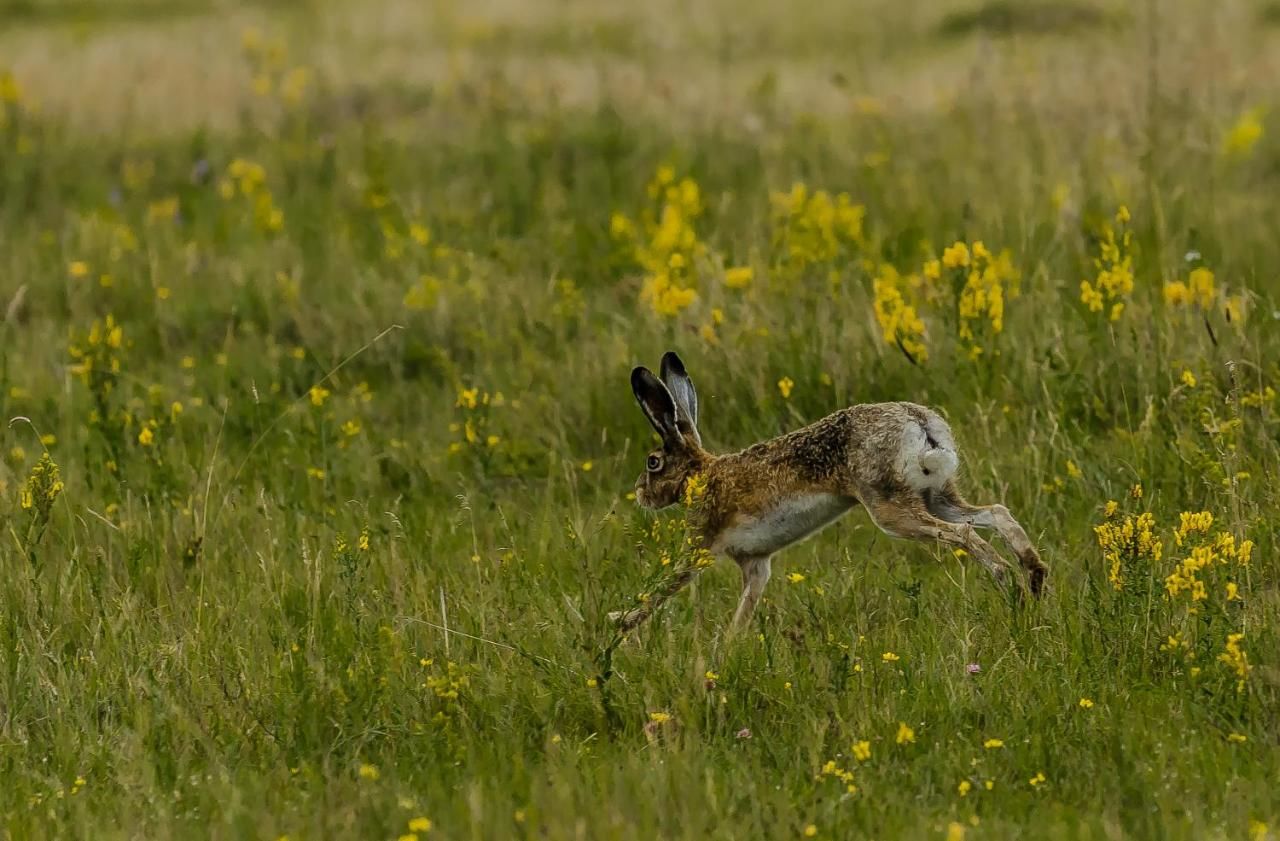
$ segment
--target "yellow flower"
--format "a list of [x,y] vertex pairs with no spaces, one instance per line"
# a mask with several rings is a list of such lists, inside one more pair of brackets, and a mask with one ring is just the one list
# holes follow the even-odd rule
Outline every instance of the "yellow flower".
[[455,405],[462,408],[470,410],[476,408],[478,404],[479,389],[474,387],[469,389],[459,389],[458,396]]
[[928,351],[925,341],[926,326],[920,315],[920,303],[918,294],[919,278],[913,275],[905,276],[890,264],[882,264],[872,281],[873,309],[884,343],[901,348],[910,358],[918,362],[927,361]]
[[967,780],[963,780],[958,784],[957,791],[960,797],[965,797],[970,791],[973,785]]
[[889,663],[898,661],[901,658],[895,653],[890,651],[882,653],[882,662]]
[[707,491],[708,485],[706,477],[702,473],[697,473],[690,476],[686,481],[684,492],[684,503],[687,505],[693,505],[704,497]]
[[380,778],[380,772],[376,765],[365,763],[359,766],[358,773],[359,777],[366,780],[375,781]]
[[144,426],[139,433],[137,440],[143,446],[150,446],[154,440],[154,434],[150,426]]
[[332,393],[328,389],[319,385],[311,387],[308,392],[310,400],[313,406],[319,407],[323,405]]
[[789,377],[784,376],[777,384],[778,390],[784,399],[789,399],[794,387],[794,381]]
[[669,713],[662,711],[653,711],[648,714],[649,720],[657,724],[663,724],[671,721],[672,717]]
[[583,472],[589,472],[594,468],[594,463],[592,460],[588,460],[581,463],[581,468]]
[[640,296],[642,302],[648,303],[656,314],[666,316],[675,316],[693,304],[697,297],[697,292],[692,288],[684,286],[672,279],[668,271],[664,270],[647,277],[642,285]]
[[1244,156],[1254,147],[1263,134],[1263,125],[1261,120],[1263,113],[1262,108],[1253,108],[1243,113],[1229,130],[1223,138],[1222,151],[1225,156]]
[[1227,665],[1237,676],[1237,692],[1243,691],[1244,685],[1253,667],[1249,664],[1247,654],[1243,649],[1240,644],[1244,637],[1244,633],[1234,633],[1229,635],[1224,651],[1217,659]]
[[1004,742],[1000,739],[992,738],[986,740],[984,743],[984,749],[996,749],[1004,747]]
[[1163,296],[1166,304],[1172,306],[1181,306],[1190,303],[1191,299],[1190,290],[1184,282],[1180,281],[1170,281],[1165,283],[1163,290]]
[[797,572],[792,572],[787,575],[787,580],[794,585],[804,581],[806,577],[802,574]]
[[68,266],[68,272],[71,277],[76,278],[82,278],[87,276],[89,272],[89,268],[87,263],[83,261],[72,261]]
[[855,743],[852,747],[852,754],[855,759],[860,762],[867,761],[871,755],[871,746],[869,741],[862,740]]
[[1230,732],[1227,737],[1228,741],[1235,743],[1243,743],[1247,742],[1247,736],[1236,732]]
[[408,823],[408,829],[413,832],[428,832],[432,827],[432,822],[428,817],[421,816],[412,819]]
[[808,824],[805,828],[803,833],[805,837],[811,838],[816,836],[818,832],[816,825],[812,824]]
[[1268,833],[1268,825],[1264,822],[1252,818],[1249,823],[1248,834],[1250,841],[1265,841]]
[[953,821],[948,824],[946,837],[946,841],[964,841],[966,832],[965,826],[959,822]]
[[1078,703],[1081,708],[1086,710],[1091,708],[1094,706],[1094,702],[1090,699],[1086,697],[1081,697]]
[[589,688],[596,688],[598,685],[598,681],[595,677],[586,679],[586,686]]
[[1029,780],[1029,784],[1034,788],[1046,782],[1046,778],[1043,772],[1038,772]]
[[950,268],[954,268],[967,267],[970,262],[970,255],[968,247],[963,241],[958,241],[945,249],[943,254],[942,261],[943,266]]
[[724,282],[727,287],[735,289],[742,288],[750,284],[754,276],[754,271],[752,267],[748,266],[736,267],[726,269],[724,275]]
[[1203,267],[1198,267],[1189,274],[1187,285],[1192,299],[1201,309],[1206,310],[1210,309],[1215,299],[1215,277],[1212,271]]
[[1065,464],[1066,471],[1069,477],[1073,479],[1078,479],[1082,477],[1082,473],[1078,466],[1072,460],[1068,459]]
[[896,743],[900,745],[912,743],[915,741],[915,734],[913,729],[904,722],[899,722],[898,729],[896,735]]
[[1238,585],[1234,582],[1227,582],[1226,587],[1226,601],[1233,601],[1239,599],[1239,590]]
[[1180,379],[1183,384],[1189,388],[1195,388],[1197,384],[1197,380],[1192,371],[1188,369],[1184,369],[1181,375]]

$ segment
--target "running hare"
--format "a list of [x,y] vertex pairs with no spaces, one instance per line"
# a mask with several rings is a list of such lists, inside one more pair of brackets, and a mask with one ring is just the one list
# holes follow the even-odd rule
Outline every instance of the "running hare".
[[[632,370],[631,387],[644,413],[662,438],[662,446],[648,454],[646,468],[635,484],[637,502],[644,508],[660,509],[681,501],[689,478],[699,474],[707,485],[693,521],[705,549],[739,563],[744,588],[733,621],[735,629],[748,623],[771,573],[771,555],[809,536],[861,503],[879,528],[893,537],[935,541],[962,548],[991,572],[1003,587],[1010,569],[989,543],[975,533],[974,527],[995,529],[1013,550],[1029,577],[1030,592],[1039,597],[1048,571],[1021,526],[1003,505],[973,506],[960,497],[954,479],[960,461],[949,426],[936,412],[919,405],[903,402],[856,405],[840,410],[806,427],[731,454],[715,455],[702,448],[698,427],[698,396],[680,358],[670,350],[661,358],[661,379],[642,366]],[[641,607],[614,616],[623,629],[634,628],[697,573],[690,567]]]

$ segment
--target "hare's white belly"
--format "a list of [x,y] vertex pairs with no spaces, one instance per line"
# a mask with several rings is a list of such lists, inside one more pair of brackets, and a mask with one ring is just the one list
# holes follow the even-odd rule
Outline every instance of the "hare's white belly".
[[758,515],[741,517],[721,533],[714,546],[717,551],[733,556],[761,556],[771,554],[816,532],[850,510],[857,503],[855,498],[825,493],[808,493],[785,498],[770,509]]

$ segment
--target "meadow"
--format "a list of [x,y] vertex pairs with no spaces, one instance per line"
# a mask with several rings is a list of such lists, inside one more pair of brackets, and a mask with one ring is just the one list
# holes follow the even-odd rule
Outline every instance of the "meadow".
[[[1280,8],[1262,3],[946,0],[793,4],[474,0],[273,3],[7,0],[0,5],[0,818],[7,838],[969,838],[1268,838],[1280,833],[1280,402]],[[683,511],[640,512],[630,492],[654,437],[628,389],[629,371],[678,349],[700,389],[703,439],[712,451],[732,451],[861,401],[914,400],[946,415],[963,450],[962,488],[974,502],[1008,504],[1052,570],[1044,599],[1019,603],[957,552],[885,538],[860,510],[774,559],[774,577],[747,633],[728,637],[740,573],[722,560],[632,635],[618,635],[606,614],[641,602],[690,562]]]

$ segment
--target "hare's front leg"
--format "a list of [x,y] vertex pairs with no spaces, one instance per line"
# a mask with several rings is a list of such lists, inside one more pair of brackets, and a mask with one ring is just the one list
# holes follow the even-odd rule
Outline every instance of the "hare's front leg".
[[739,603],[733,618],[732,627],[734,631],[740,630],[748,625],[755,609],[771,576],[771,556],[741,557],[735,558],[741,569],[743,587]]
[[1037,597],[1041,595],[1048,570],[1022,527],[1005,506],[998,504],[987,506],[974,506],[962,498],[952,483],[948,483],[941,491],[931,492],[925,499],[929,511],[938,517],[952,523],[966,523],[977,527],[994,529],[1010,547],[1027,573],[1032,594]]
[[934,540],[965,550],[988,570],[1002,587],[1007,586],[1009,568],[992,546],[978,535],[970,523],[956,524],[939,518],[927,509],[923,500],[913,492],[905,490],[890,497],[865,499],[864,504],[876,525],[891,536],[920,540]]
[[642,605],[629,611],[614,611],[609,614],[609,619],[615,622],[621,632],[629,632],[647,620],[650,616],[687,585],[700,571],[699,567],[687,566],[668,579],[659,589],[652,593]]

